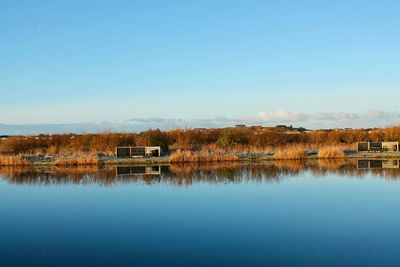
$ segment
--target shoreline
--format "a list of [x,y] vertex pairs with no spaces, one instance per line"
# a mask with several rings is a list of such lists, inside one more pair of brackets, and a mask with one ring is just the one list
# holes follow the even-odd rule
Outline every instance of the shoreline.
[[191,163],[212,163],[235,162],[261,162],[266,161],[309,160],[313,159],[322,160],[364,159],[400,159],[400,152],[383,152],[379,153],[357,152],[351,152],[343,156],[335,157],[319,157],[318,154],[306,155],[301,158],[276,158],[274,154],[266,153],[235,153],[236,157],[233,159],[220,160],[206,159],[171,161],[171,155],[166,156],[146,158],[118,158],[114,156],[108,157],[78,156],[74,156],[64,157],[60,156],[48,157],[20,156],[21,160],[19,161],[11,161],[6,164],[0,164],[0,167],[13,166],[30,166],[34,167],[47,166],[100,166],[133,165],[147,165]]

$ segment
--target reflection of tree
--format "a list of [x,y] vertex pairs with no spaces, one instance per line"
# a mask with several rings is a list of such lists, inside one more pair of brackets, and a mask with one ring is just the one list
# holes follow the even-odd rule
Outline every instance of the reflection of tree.
[[115,184],[132,183],[142,183],[150,185],[157,183],[167,183],[176,186],[186,186],[198,183],[207,183],[211,184],[226,183],[278,183],[286,179],[294,178],[303,174],[309,173],[317,177],[323,177],[331,174],[351,178],[363,178],[368,175],[379,177],[386,179],[395,180],[400,178],[400,169],[385,169],[361,170],[357,169],[357,162],[345,160],[309,160],[305,161],[287,160],[280,160],[276,161],[269,161],[258,163],[243,163],[238,162],[232,163],[183,164],[177,164],[161,167],[161,175],[116,175],[116,167],[109,166],[103,167],[94,167],[96,166],[71,168],[59,167],[44,167],[40,168],[16,167],[0,168],[0,177],[10,183],[15,184],[49,185],[58,184],[98,184],[102,186],[110,186]]

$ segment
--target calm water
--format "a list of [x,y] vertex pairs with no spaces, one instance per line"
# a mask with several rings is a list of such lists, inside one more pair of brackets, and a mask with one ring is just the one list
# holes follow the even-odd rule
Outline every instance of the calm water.
[[378,163],[374,162],[279,162],[263,164],[245,164],[161,166],[130,168],[28,169],[0,169],[0,266],[400,266],[400,172],[393,162]]

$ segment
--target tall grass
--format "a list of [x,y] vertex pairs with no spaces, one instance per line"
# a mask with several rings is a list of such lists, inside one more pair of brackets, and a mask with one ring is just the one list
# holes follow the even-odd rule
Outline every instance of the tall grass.
[[199,151],[182,150],[178,150],[172,153],[170,157],[170,162],[174,163],[185,162],[215,162],[232,161],[236,161],[240,159],[232,152],[223,150],[216,150],[214,151],[203,149]]
[[199,150],[210,145],[229,150],[239,149],[243,151],[265,149],[269,147],[281,147],[296,145],[310,145],[314,146],[342,144],[353,144],[360,141],[400,141],[400,127],[393,127],[370,130],[366,129],[326,130],[304,131],[292,132],[272,127],[248,127],[239,129],[234,128],[214,129],[178,129],[166,131],[154,130],[145,131],[140,133],[119,133],[75,134],[25,136],[14,136],[0,142],[0,154],[13,154],[36,155],[40,154],[53,155],[76,155],[80,153],[88,154],[101,152],[109,156],[114,155],[116,146],[132,146],[137,145],[142,146],[153,145],[162,146],[163,150],[172,149]]
[[325,159],[334,159],[345,158],[346,154],[345,156],[344,150],[342,146],[336,146],[333,145],[329,146],[321,147],[318,152],[318,158]]
[[[175,151],[171,156],[171,162],[192,162],[237,161],[239,155],[243,158],[257,158],[257,154],[261,154],[265,158],[270,158],[273,153],[275,159],[289,159],[298,160],[306,158],[305,152],[310,150],[317,151],[319,158],[344,158],[344,149],[354,149],[355,142],[364,141],[400,141],[400,127],[393,127],[369,130],[365,129],[327,130],[305,131],[299,130],[295,132],[272,127],[246,127],[248,128],[200,129],[177,129],[168,131],[152,130],[136,133],[115,133],[46,135],[32,136],[14,136],[0,141],[0,155],[13,155],[36,156],[40,159],[47,155],[57,159],[57,165],[95,165],[100,164],[99,159],[91,155],[101,154],[107,156],[114,156],[116,146],[142,146],[153,145],[162,146],[164,152],[168,150]],[[24,159],[18,156],[3,156],[0,165],[23,165],[28,164]]]
[[305,153],[306,151],[303,146],[298,146],[294,145],[296,146],[290,147],[280,148],[276,150],[274,155],[274,159],[281,160],[285,159],[286,160],[298,160],[305,159],[306,157]]

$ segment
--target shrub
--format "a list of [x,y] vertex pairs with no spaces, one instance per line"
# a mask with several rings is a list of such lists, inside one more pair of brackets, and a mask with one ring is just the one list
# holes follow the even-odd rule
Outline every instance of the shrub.
[[160,146],[163,151],[168,151],[170,143],[170,140],[168,136],[167,132],[163,132],[158,129],[156,130],[151,130],[141,133],[141,135],[146,143],[143,145],[152,146]]
[[225,130],[222,135],[218,138],[217,142],[216,142],[218,147],[223,148],[228,148],[232,147],[236,145],[248,145],[249,143],[249,135],[246,131],[242,130]]

